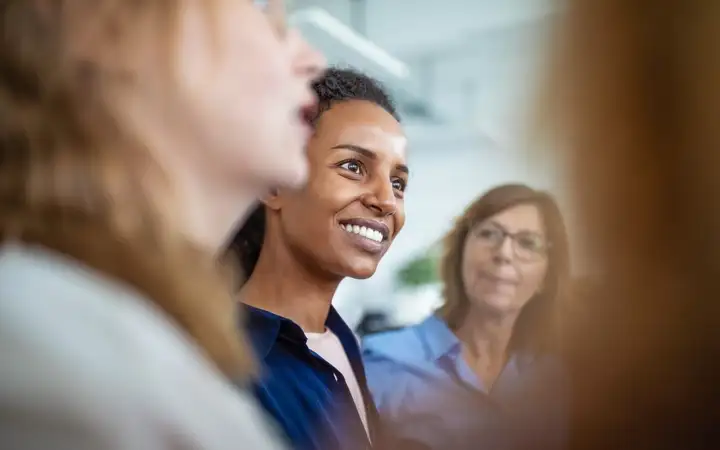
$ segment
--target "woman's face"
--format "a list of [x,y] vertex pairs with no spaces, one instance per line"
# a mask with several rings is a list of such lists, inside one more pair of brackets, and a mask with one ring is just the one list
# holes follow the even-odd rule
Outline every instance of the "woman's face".
[[534,294],[541,290],[548,266],[547,254],[548,242],[540,211],[534,204],[521,204],[509,208],[475,225],[469,232],[465,243],[462,264],[462,276],[467,295],[472,304],[484,310],[490,310],[504,314],[518,313]]
[[347,100],[335,104],[320,116],[315,133],[308,146],[308,155],[311,175],[307,185],[302,190],[286,190],[278,200],[279,218],[283,234],[282,240],[329,275],[364,279],[373,275],[380,261],[404,225],[405,221],[404,197],[409,175],[407,163],[407,141],[400,124],[389,112],[374,103],[360,100]]
[[308,83],[324,69],[324,59],[305,42],[296,31],[284,29],[281,0],[268,0],[263,8],[251,0],[216,0],[204,2],[188,2],[183,10],[178,42],[177,65],[181,101],[172,108],[184,116],[184,135],[192,139],[192,151],[202,152],[202,159],[215,170],[216,176],[262,189],[272,185],[297,186],[305,181],[308,169],[303,148],[311,132],[306,117],[316,102]]

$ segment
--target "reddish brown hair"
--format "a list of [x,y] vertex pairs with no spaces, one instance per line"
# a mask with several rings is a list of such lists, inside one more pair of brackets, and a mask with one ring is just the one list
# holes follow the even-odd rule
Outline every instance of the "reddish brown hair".
[[[156,70],[167,70],[170,82],[177,22],[186,1],[146,0],[142,2],[121,0],[9,0],[0,2],[0,242],[18,241],[59,251],[138,290],[184,329],[221,369],[236,376],[247,373],[252,366],[250,353],[236,327],[236,312],[228,280],[219,271],[213,254],[195,248],[160,210],[175,200],[160,169],[142,142],[137,142],[118,118],[111,96],[132,88],[140,46],[151,49],[161,57]],[[202,2],[211,17],[216,1]]]
[[441,278],[444,284],[443,294],[445,303],[438,311],[438,315],[454,330],[460,326],[467,315],[469,302],[462,278],[463,249],[469,232],[477,224],[511,207],[522,204],[531,204],[537,206],[541,214],[551,246],[549,252],[549,263],[543,291],[535,295],[523,309],[516,323],[511,342],[511,350],[519,350],[544,351],[554,346],[557,335],[557,319],[559,304],[566,289],[569,267],[568,242],[565,226],[558,205],[550,194],[536,190],[521,184],[506,184],[494,188],[475,200],[456,221],[454,226],[444,239],[444,249],[441,261]]
[[716,0],[568,0],[557,34],[556,57],[540,117],[551,121],[554,147],[567,152],[564,158],[588,258],[597,273],[593,293],[571,325],[569,365],[575,385],[571,449],[718,448],[717,420],[712,412],[720,400],[716,383],[720,372],[714,358],[720,350],[720,203],[720,22],[720,3]]

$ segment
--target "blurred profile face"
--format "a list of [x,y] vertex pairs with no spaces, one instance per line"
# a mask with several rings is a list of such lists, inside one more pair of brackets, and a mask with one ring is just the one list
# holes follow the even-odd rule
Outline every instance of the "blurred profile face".
[[517,313],[541,289],[548,267],[547,253],[548,243],[541,213],[537,206],[530,204],[521,204],[509,208],[477,224],[469,231],[464,247],[462,267],[462,276],[466,292],[471,304],[483,310],[491,310],[500,313]]
[[282,237],[309,266],[325,274],[339,277],[368,278],[374,273],[379,262],[405,223],[404,197],[409,175],[406,160],[406,140],[400,125],[395,118],[381,107],[368,101],[352,100],[337,103],[322,114],[316,125],[316,131],[308,145],[310,173],[305,189],[283,192],[269,205],[271,214],[278,222]]
[[[220,177],[256,185],[261,190],[273,185],[299,186],[306,180],[307,168],[304,147],[311,133],[308,117],[316,102],[308,83],[321,72],[325,63],[321,55],[310,48],[297,32],[285,28],[281,0],[268,0],[261,6],[249,0],[218,0],[214,2],[189,2],[183,11],[178,42],[177,61],[181,99],[173,108],[184,116],[181,122],[190,129],[185,131],[194,141],[194,147]],[[208,14],[207,8],[217,8]]]

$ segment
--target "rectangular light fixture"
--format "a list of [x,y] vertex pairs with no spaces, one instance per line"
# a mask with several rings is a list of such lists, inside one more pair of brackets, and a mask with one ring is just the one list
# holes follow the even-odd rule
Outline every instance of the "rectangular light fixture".
[[359,53],[364,57],[374,62],[396,77],[401,78],[405,78],[409,77],[410,71],[408,66],[403,62],[399,60],[380,47],[359,34],[323,9],[314,7],[295,12],[290,18],[292,25],[296,26],[304,24],[310,24],[319,28],[345,45],[353,49]]

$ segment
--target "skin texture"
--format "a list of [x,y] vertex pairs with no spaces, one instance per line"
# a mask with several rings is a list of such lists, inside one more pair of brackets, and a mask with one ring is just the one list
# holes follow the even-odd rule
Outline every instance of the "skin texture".
[[[163,45],[146,45],[130,51],[124,68],[136,74],[137,83],[118,85],[110,92],[115,115],[120,117],[132,135],[145,144],[169,181],[174,197],[160,199],[156,202],[172,222],[185,224],[187,234],[207,248],[221,249],[231,232],[253,203],[272,186],[301,186],[308,176],[304,145],[312,130],[303,114],[317,102],[309,84],[324,68],[326,61],[293,30],[281,31],[265,13],[248,1],[218,0],[211,3],[187,2],[178,13],[177,38],[172,40],[171,56]],[[152,32],[153,23],[140,22],[138,34]]]
[[[266,199],[266,220],[265,237],[259,259],[252,275],[241,291],[243,302],[267,310],[294,321],[307,332],[323,332],[329,308],[338,285],[344,277],[367,278],[374,273],[379,262],[405,223],[404,196],[408,175],[404,134],[398,121],[382,107],[367,101],[349,100],[336,103],[321,115],[307,149],[310,172],[309,181],[303,189],[280,189]],[[378,243],[348,232],[340,226],[347,220],[368,220],[385,231],[384,240]]]
[[209,22],[199,4],[191,3],[184,10],[177,50],[178,100],[170,104],[166,113],[180,122],[186,130],[194,130],[191,142],[201,144],[203,159],[213,166],[219,176],[226,176],[228,180],[252,180],[262,185],[271,184],[298,186],[305,181],[307,173],[304,146],[310,131],[302,116],[302,108],[312,105],[315,100],[308,83],[319,74],[325,65],[324,59],[293,30],[279,30],[274,20],[248,1],[221,0],[217,12]]
[[535,205],[517,205],[492,216],[469,233],[465,246],[463,257],[463,280],[470,300],[474,306],[482,310],[489,310],[501,315],[518,314],[521,309],[540,288],[545,277],[548,263],[546,258],[525,262],[516,256],[513,246],[518,244],[508,237],[497,247],[488,246],[479,234],[489,227],[498,227],[510,233],[530,233],[544,238],[545,232],[540,213]]
[[[291,247],[297,256],[321,276],[340,279],[344,277],[367,278],[374,273],[380,260],[405,223],[404,196],[408,175],[406,168],[406,141],[399,123],[381,107],[365,101],[347,101],[333,106],[320,117],[316,133],[308,145],[308,156],[310,164],[310,175],[308,185],[303,190],[285,191],[268,202],[272,234],[267,239],[281,239]],[[358,218],[372,220],[384,224],[387,228],[388,234],[379,251],[372,252],[361,249],[339,223]]]

